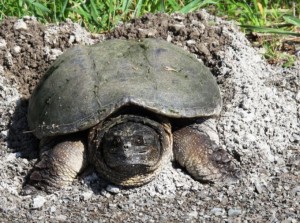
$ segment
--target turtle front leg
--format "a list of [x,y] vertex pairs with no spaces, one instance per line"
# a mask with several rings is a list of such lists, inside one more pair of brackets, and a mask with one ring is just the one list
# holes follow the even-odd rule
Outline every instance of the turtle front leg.
[[84,139],[75,135],[69,136],[53,137],[41,140],[40,145],[40,161],[35,165],[31,174],[30,173],[28,184],[24,188],[24,193],[29,194],[35,190],[36,188],[47,192],[51,192],[69,184],[70,184],[77,175],[86,165],[86,143]]
[[235,182],[238,178],[239,172],[235,162],[225,150],[221,149],[218,145],[219,138],[215,127],[214,120],[208,119],[209,120],[204,120],[200,123],[190,125],[173,132],[174,140],[173,149],[175,158],[179,163],[183,167],[197,180],[204,182],[212,182],[210,183],[223,182],[228,183]]

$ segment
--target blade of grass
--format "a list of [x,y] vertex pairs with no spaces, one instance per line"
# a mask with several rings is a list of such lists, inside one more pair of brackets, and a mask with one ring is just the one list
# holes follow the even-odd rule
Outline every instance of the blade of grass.
[[143,2],[143,0],[139,0],[136,6],[134,13],[134,17],[139,17],[140,15],[141,9]]
[[300,19],[296,17],[292,16],[283,16],[283,19],[288,23],[294,25],[298,27],[300,27]]
[[132,0],[124,0],[122,3],[122,7],[121,8],[123,13],[127,14],[130,7],[132,3]]
[[161,0],[160,3],[160,10],[161,12],[165,12],[165,2],[164,1],[166,0]]
[[208,4],[215,4],[218,2],[211,0],[195,0],[191,2],[187,5],[183,7],[180,11],[180,12],[185,13],[191,12],[196,10]]
[[50,9],[49,9],[45,6],[38,2],[36,2],[33,0],[27,0],[28,3],[34,6],[37,11],[37,9],[44,13],[49,13],[50,11]]
[[169,0],[167,3],[170,5],[173,11],[179,11],[181,7],[180,4],[176,3],[178,2],[174,0]]
[[76,8],[72,8],[72,11],[82,16],[84,19],[89,20],[91,17],[89,13],[84,10],[81,6],[77,6]]
[[97,22],[98,14],[96,6],[94,2],[94,0],[90,0],[91,8],[90,10],[92,18],[95,22]]
[[64,0],[61,10],[59,17],[65,19],[65,15],[64,17],[66,8],[68,1],[69,0]]
[[300,33],[293,32],[280,29],[271,28],[256,26],[252,26],[242,25],[241,27],[246,29],[262,33],[271,33],[276,34],[285,35],[300,36]]

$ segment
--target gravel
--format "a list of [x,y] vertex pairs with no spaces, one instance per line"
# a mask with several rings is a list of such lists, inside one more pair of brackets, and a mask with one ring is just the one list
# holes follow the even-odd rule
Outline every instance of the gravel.
[[[234,24],[209,15],[204,11],[186,15],[174,14],[170,16],[163,14],[154,15],[150,14],[120,26],[105,36],[88,33],[78,25],[69,21],[58,25],[50,24],[46,26],[39,24],[34,17],[25,17],[20,20],[9,18],[0,23],[0,116],[0,203],[0,220],[4,222],[157,222],[300,222],[299,204],[300,188],[300,121],[300,61],[296,62],[295,66],[288,69],[267,64],[260,54],[258,49],[254,49],[245,37]],[[86,171],[69,186],[54,193],[22,196],[20,192],[28,174],[38,157],[38,142],[28,130],[26,118],[28,98],[41,77],[55,58],[67,48],[77,44],[94,44],[106,38],[149,38],[165,39],[193,53],[209,67],[218,81],[223,97],[223,110],[217,121],[220,143],[240,164],[243,173],[240,181],[236,184],[227,186],[202,184],[193,179],[174,163],[168,163],[161,173],[155,180],[144,186],[128,189],[114,186],[104,180],[91,168]]]

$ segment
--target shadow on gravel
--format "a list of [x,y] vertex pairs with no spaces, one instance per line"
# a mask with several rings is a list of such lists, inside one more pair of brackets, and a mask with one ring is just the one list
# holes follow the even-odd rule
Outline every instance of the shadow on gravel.
[[13,152],[18,153],[18,157],[26,158],[30,160],[38,157],[38,141],[33,134],[29,132],[29,130],[27,120],[27,114],[28,100],[26,99],[20,99],[18,102],[14,112],[12,116],[11,121],[9,125],[9,130],[8,135],[6,141],[7,139],[8,148]]

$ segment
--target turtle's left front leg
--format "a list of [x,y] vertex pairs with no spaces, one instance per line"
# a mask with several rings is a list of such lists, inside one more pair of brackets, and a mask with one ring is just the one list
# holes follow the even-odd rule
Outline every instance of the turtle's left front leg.
[[218,135],[213,120],[209,119],[208,120],[204,120],[200,123],[189,125],[178,130],[173,133],[174,139],[173,149],[175,158],[179,163],[183,167],[197,180],[204,182],[233,182],[238,179],[239,171],[233,158],[224,150],[218,146]]

